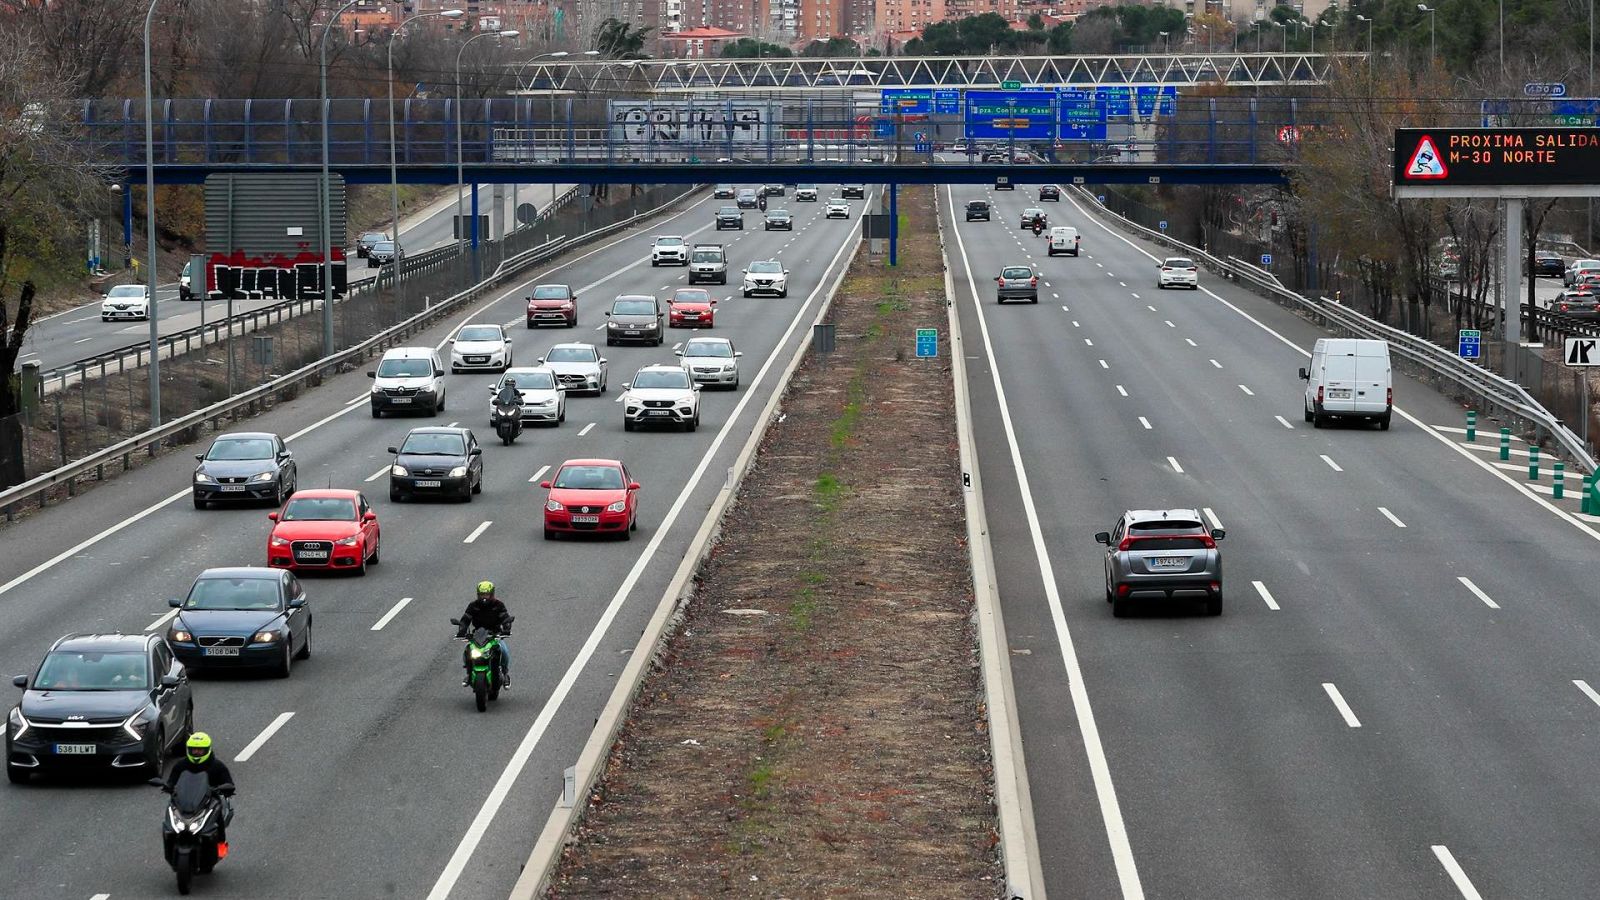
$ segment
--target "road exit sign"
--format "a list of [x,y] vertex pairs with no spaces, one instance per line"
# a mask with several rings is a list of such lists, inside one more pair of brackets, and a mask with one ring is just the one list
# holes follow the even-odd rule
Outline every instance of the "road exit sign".
[[1016,80],[1006,80],[1001,82],[1001,88],[1004,90],[1020,90],[1022,86],[1021,82]]

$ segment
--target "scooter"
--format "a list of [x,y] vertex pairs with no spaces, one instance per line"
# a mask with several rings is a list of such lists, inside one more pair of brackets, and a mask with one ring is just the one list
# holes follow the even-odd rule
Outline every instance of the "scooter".
[[[486,712],[488,701],[497,700],[502,688],[500,677],[501,638],[509,635],[509,630],[504,634],[496,634],[481,626],[475,628],[471,636],[467,638],[456,638],[468,643],[464,655],[468,671],[467,685],[474,693],[476,707],[479,712]],[[461,619],[451,619],[451,624],[461,627]],[[514,622],[514,617],[507,617],[507,628]]]
[[508,446],[514,443],[522,429],[522,408],[520,403],[503,405],[497,401],[494,406],[494,413],[496,432],[504,445]]
[[[228,856],[228,845],[221,837],[231,815],[222,798],[234,795],[234,785],[227,784],[212,788],[206,775],[200,772],[183,771],[170,791],[172,796],[163,824],[163,845],[165,858],[176,874],[178,893],[189,895],[194,876],[211,872],[217,863]],[[165,783],[160,779],[152,779],[151,783],[167,790]]]

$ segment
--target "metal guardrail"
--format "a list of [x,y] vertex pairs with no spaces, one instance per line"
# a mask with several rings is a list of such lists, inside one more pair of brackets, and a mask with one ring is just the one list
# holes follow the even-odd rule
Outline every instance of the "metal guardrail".
[[652,209],[570,239],[559,238],[506,259],[485,279],[431,306],[416,315],[352,347],[320,359],[262,385],[186,415],[36,477],[0,493],[0,509],[10,521],[19,504],[36,497],[42,509],[51,489],[64,484],[71,485],[82,475],[103,473],[104,466],[120,459],[125,470],[133,453],[145,451],[152,455],[164,442],[222,417],[268,402],[284,391],[299,391],[303,386],[319,384],[324,377],[339,373],[343,365],[364,359],[373,351],[386,349],[474,299],[506,276],[577,246],[589,244],[652,217],[683,200],[704,186],[692,186]]
[[1583,440],[1533,398],[1520,384],[1463,359],[1438,345],[1368,317],[1327,297],[1306,298],[1254,273],[1125,218],[1101,206],[1095,196],[1082,187],[1076,188],[1086,205],[1111,218],[1119,227],[1164,246],[1172,247],[1201,260],[1220,275],[1247,286],[1333,330],[1359,337],[1387,340],[1393,357],[1455,385],[1461,392],[1479,400],[1479,405],[1530,425],[1539,435],[1548,434],[1571,460],[1593,473],[1599,466]]

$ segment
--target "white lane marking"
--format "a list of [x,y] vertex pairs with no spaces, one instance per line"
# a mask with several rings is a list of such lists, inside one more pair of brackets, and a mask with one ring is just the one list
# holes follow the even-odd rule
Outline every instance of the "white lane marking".
[[1152,312],[1157,312],[1157,309],[1152,305],[1147,305],[1147,308]]
[[1115,274],[1108,271],[1107,273],[1109,277],[1116,277],[1113,275]]
[[1340,713],[1348,727],[1359,728],[1361,724],[1336,687],[1333,683],[1323,683],[1322,686]]
[[1276,415],[1275,417],[1285,428],[1293,430],[1295,426],[1288,421],[1287,419],[1280,415]]
[[1135,299],[1141,299],[1139,294],[1135,292],[1130,292],[1131,297]]
[[[1052,297],[1055,299],[1060,299],[1060,295],[1056,292],[1052,292]],[[1067,307],[1063,306],[1063,311],[1069,311]]]
[[[560,707],[586,667],[644,571],[657,552],[748,403],[759,394],[757,388],[780,358],[779,352],[771,353],[705,452],[672,506],[631,568],[515,750],[427,896],[427,900],[446,900],[455,886]],[[795,314],[788,327],[774,346],[785,347],[825,285],[821,280]],[[831,272],[850,244],[843,242],[822,272]]]
[[386,465],[373,474],[365,478],[363,482],[370,483],[380,478],[390,471],[391,465]]
[[346,402],[349,403],[357,403],[370,398],[371,393],[370,390],[369,390]]
[[1207,507],[1202,509],[1203,512],[1210,521],[1214,529],[1220,529],[1224,527],[1212,508]]
[[1585,681],[1580,679],[1572,682],[1597,705],[1600,705],[1600,693],[1598,693]]
[[596,326],[593,330],[598,331],[602,331],[605,327],[605,323]]
[[530,483],[538,483],[546,472],[550,469],[550,465],[544,465],[535,472],[529,480]]
[[[1053,566],[1043,533],[1006,396],[989,329],[961,232],[953,228],[977,315],[1010,453],[1012,467],[1016,475],[1048,606],[1067,674],[1067,681],[1080,736],[1086,751],[1097,798],[1124,900],[1142,900],[1144,895],[1108,763],[1091,706],[1082,670],[1064,614]],[[954,207],[953,189],[946,185],[950,206]]]
[[1241,384],[1237,386],[1245,393],[1250,396],[1254,396],[1253,391],[1245,385]]
[[492,525],[492,520],[486,520],[479,524],[462,542],[468,544],[474,543],[479,536]]
[[347,405],[339,411],[329,415],[291,434],[284,439],[286,443],[293,441],[330,422],[359,408],[353,405]]
[[586,436],[598,423],[592,422],[585,426],[578,432],[578,436]]
[[619,403],[623,401],[626,397],[626,393],[622,393],[617,396],[613,402]]
[[1079,321],[1077,320],[1073,320],[1072,323],[1073,327],[1081,327]]
[[143,519],[162,508],[182,498],[192,495],[192,488],[185,488],[151,505],[118,523],[101,531],[29,570],[0,586],[0,595],[60,563],[75,556],[85,549]]
[[374,624],[370,629],[372,631],[380,631],[404,608],[412,601],[413,597],[403,597]]
[[1097,267],[1104,268],[1103,264],[1097,261],[1096,262]]
[[1219,369],[1223,368],[1222,364],[1218,360],[1214,359],[1210,359],[1209,361],[1215,368]]
[[296,714],[293,712],[284,712],[279,715],[240,752],[235,758],[235,762],[239,763],[246,762]]
[[1164,320],[1166,325],[1167,324],[1170,328],[1171,327],[1175,328],[1175,324],[1169,320]]
[[167,612],[159,617],[144,629],[148,633],[159,629],[176,617],[180,610],[176,608],[172,608]]
[[111,895],[108,893],[100,893],[91,896],[90,900],[110,900]]
[[1109,366],[1106,360],[1102,359],[1098,360],[1098,362],[1103,369],[1109,369]]
[[1336,472],[1343,472],[1344,470],[1326,454],[1322,454],[1320,458],[1331,468]]
[[1176,459],[1175,457],[1170,456],[1166,458],[1170,465],[1177,474],[1184,474],[1184,470]]
[[450,427],[452,428],[458,426],[459,422],[455,421],[451,421],[453,422],[448,423],[446,427]]
[[94,339],[91,337],[73,341],[73,344],[79,344],[87,342]]
[[1092,339],[1084,338],[1086,346],[1093,346]]
[[1406,528],[1406,524],[1385,507],[1379,506],[1378,511],[1393,523],[1397,528]]
[[1137,419],[1146,430],[1152,430],[1153,427],[1146,417],[1141,416]]
[[681,349],[683,345],[682,341],[675,343],[672,349],[676,351]]
[[1458,576],[1459,582],[1489,607],[1493,609],[1500,609],[1499,605],[1470,579],[1464,576]]
[[1185,338],[1186,342],[1192,347],[1196,347],[1198,346],[1194,340],[1189,338]]
[[1128,393],[1124,387],[1120,384],[1115,386],[1120,395],[1124,397],[1129,397]]
[[1252,581],[1252,584],[1270,610],[1277,611],[1281,609],[1263,582],[1259,581]]
[[1433,845],[1431,849],[1465,900],[1482,900],[1482,896],[1473,885],[1462,868],[1445,845]]

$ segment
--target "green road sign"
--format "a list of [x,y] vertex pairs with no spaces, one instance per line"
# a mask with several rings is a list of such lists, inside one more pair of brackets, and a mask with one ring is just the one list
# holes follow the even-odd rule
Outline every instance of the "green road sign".
[[1020,90],[1022,86],[1021,82],[1016,80],[1007,80],[1001,82],[1001,88],[1004,90]]

